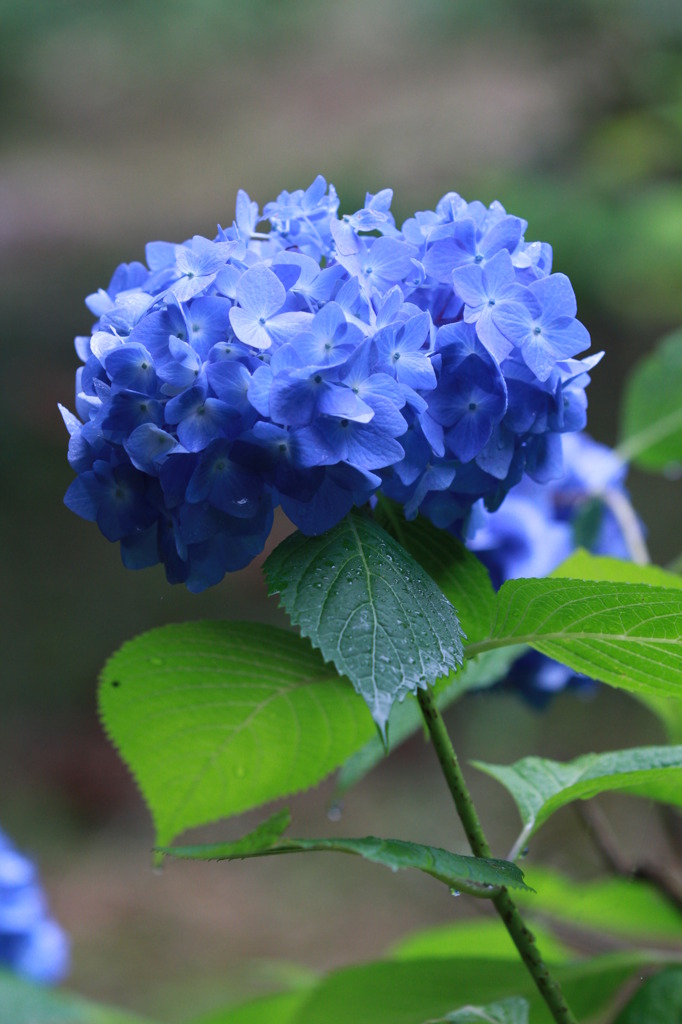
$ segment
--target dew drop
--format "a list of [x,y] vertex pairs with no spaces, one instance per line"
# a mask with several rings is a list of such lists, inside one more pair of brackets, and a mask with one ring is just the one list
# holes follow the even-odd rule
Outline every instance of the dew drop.
[[164,664],[163,658],[156,656],[149,658],[149,663],[154,666],[159,667]]
[[247,768],[243,765],[237,765],[234,769],[234,773],[237,778],[244,778],[247,774]]
[[450,888],[450,894],[454,897],[458,897],[461,895],[460,891],[454,888]]
[[332,822],[337,822],[341,820],[342,814],[342,804],[338,802],[335,802],[328,807],[327,814],[328,819]]

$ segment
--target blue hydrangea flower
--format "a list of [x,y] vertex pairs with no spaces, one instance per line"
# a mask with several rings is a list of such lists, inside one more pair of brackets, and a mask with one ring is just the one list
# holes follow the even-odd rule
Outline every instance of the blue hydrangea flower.
[[543,483],[562,472],[562,435],[584,428],[587,382],[598,357],[575,358],[589,346],[588,333],[576,318],[575,296],[565,276],[551,272],[551,249],[544,243],[525,241],[526,223],[498,204],[468,203],[453,192],[398,227],[391,212],[392,190],[368,193],[362,210],[339,217],[337,192],[320,176],[306,189],[283,192],[262,210],[240,191],[234,221],[211,240],[197,235],[181,244],[157,241],[146,247],[146,262],[120,265],[108,285],[86,299],[95,320],[90,336],[77,338],[76,414],[62,410],[70,436],[69,461],[77,475],[65,496],[66,505],[120,543],[124,564],[134,569],[163,562],[169,580],[197,591],[219,581],[226,572],[245,566],[264,546],[278,505],[305,534],[320,534],[380,491],[403,504],[409,518],[424,513],[436,524],[463,534],[475,507],[493,510],[525,475]]
[[66,975],[69,965],[69,941],[60,926],[49,916],[44,895],[40,886],[34,865],[14,848],[7,836],[0,829],[0,965],[32,981],[49,984],[60,981]]
[[[500,508],[492,514],[478,507],[472,520],[473,533],[468,543],[489,569],[494,584],[497,588],[508,579],[542,577],[548,575],[580,545],[594,553],[627,559],[631,556],[622,521],[612,511],[630,501],[624,486],[627,467],[610,448],[596,442],[585,433],[567,434],[563,439],[564,472],[560,478],[541,485],[527,475],[505,498]],[[536,705],[543,706],[552,694],[569,686],[590,690],[593,682],[537,652],[531,650],[514,664],[505,685],[522,693]]]

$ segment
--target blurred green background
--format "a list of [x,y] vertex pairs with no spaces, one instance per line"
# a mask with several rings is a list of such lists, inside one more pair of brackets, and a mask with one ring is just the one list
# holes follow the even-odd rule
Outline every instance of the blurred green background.
[[[282,190],[307,186],[319,172],[336,185],[345,212],[361,206],[366,192],[392,186],[397,221],[455,189],[467,199],[498,200],[530,223],[525,237],[552,242],[556,267],[570,276],[595,349],[607,350],[589,391],[591,432],[599,441],[617,441],[619,398],[626,374],[660,336],[682,321],[682,8],[676,0],[485,1],[342,0],[333,5],[305,0],[0,0],[0,316],[3,356],[0,411],[3,672],[0,723],[0,823],[40,859],[54,910],[74,937],[73,989],[173,1021],[279,983],[284,969],[272,961],[281,955],[315,970],[375,954],[411,927],[450,919],[454,911],[433,882],[328,858],[227,866],[173,866],[158,878],[150,872],[151,830],[132,784],[99,730],[95,709],[95,677],[108,654],[124,639],[163,622],[212,616],[281,620],[273,602],[266,604],[257,566],[196,597],[166,584],[161,570],[125,572],[116,549],[61,505],[71,477],[57,401],[73,406],[74,336],[91,328],[83,296],[106,284],[117,263],[140,258],[149,239],[176,241],[232,221],[238,187],[262,205]],[[657,741],[662,734],[647,713],[619,694],[602,692],[588,705],[566,694],[542,717],[508,696],[470,698],[450,716],[463,756],[508,761],[531,752],[567,758],[589,750]],[[453,837],[432,755],[417,738],[348,798],[340,824],[326,820],[327,786],[294,801],[298,830],[383,833],[464,848],[459,832]],[[653,557],[663,564],[679,553],[679,483],[631,474],[631,493],[649,529]],[[574,840],[575,820],[564,811],[531,853],[589,874],[600,866],[586,839]],[[492,781],[480,778],[477,789],[500,856],[515,837],[515,815]],[[615,821],[630,821],[631,805],[607,803]]]

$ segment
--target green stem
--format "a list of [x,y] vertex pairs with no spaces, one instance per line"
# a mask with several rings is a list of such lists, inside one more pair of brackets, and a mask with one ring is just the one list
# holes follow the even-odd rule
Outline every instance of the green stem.
[[[420,690],[418,694],[419,703],[439,761],[473,853],[478,857],[491,857],[491,852],[460,768],[459,763],[441,715],[429,690]],[[519,911],[505,888],[492,901],[508,931],[521,957],[557,1024],[579,1024],[564,999],[559,984],[552,977],[537,947],[535,938],[523,920]]]

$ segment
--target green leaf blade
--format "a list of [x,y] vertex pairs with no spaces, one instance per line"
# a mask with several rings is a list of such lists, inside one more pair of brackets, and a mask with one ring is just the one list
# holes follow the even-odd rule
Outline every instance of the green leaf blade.
[[[501,921],[497,918],[478,917],[435,926],[411,933],[392,946],[388,953],[396,960],[441,958],[450,959],[478,957],[517,962],[519,953],[509,934]],[[545,962],[566,963],[574,958],[574,954],[567,947],[557,940],[551,932],[534,922],[532,930]],[[523,893],[524,900],[531,909],[539,894],[529,891]],[[516,892],[515,902],[519,901],[522,893]]]
[[221,843],[186,845],[174,847],[157,847],[156,852],[182,859],[208,861],[246,859],[264,855],[275,847],[290,824],[291,815],[288,809],[283,809],[259,824],[256,828],[239,839]]
[[[356,1024],[408,1024],[440,1017],[452,1011],[453,1002],[469,1002],[482,1005],[512,997],[525,997],[530,1003],[532,1024],[552,1024],[552,1019],[524,966],[519,962],[479,958],[463,958],[458,960],[432,959],[405,961],[381,961],[343,969],[329,975],[313,989],[295,1019],[297,1024],[314,1024],[349,1020]],[[552,970],[578,1020],[591,1019],[607,1007],[617,991],[630,975],[653,961],[645,953],[593,957],[577,964],[558,965]]]
[[160,627],[125,644],[104,666],[99,689],[100,714],[105,729],[134,776],[154,818],[157,845],[164,846],[186,829],[234,815],[318,783],[373,736],[372,720],[346,680],[341,679],[303,639],[282,630],[253,623],[196,622]]
[[[443,1019],[457,1003],[485,1006],[506,1000],[524,998],[529,1002],[532,1024],[552,1024],[552,1018],[525,967],[517,960],[504,961],[475,956],[449,960],[444,958],[397,961],[385,960],[345,968],[331,973],[305,991],[272,998],[273,1018],[267,1015],[271,1007],[267,999],[251,1001],[207,1019],[205,1024],[255,1024],[260,1021],[287,1024],[347,1024],[410,1024]],[[556,964],[552,972],[561,985],[568,1001],[579,1020],[592,1020],[609,1006],[618,990],[633,974],[654,965],[650,954],[630,952],[590,958],[574,964]],[[279,998],[285,1000],[280,1016]]]
[[429,576],[384,530],[361,513],[352,513],[333,529],[320,537],[305,537],[298,532],[285,540],[267,559],[265,566],[271,592],[280,592],[281,602],[291,619],[339,672],[347,676],[369,707],[375,722],[383,735],[392,704],[457,668],[463,661],[461,629],[454,608]]
[[523,872],[515,865],[507,861],[479,858],[455,854],[443,849],[404,841],[374,837],[317,839],[280,838],[287,822],[283,812],[274,816],[249,835],[235,842],[162,848],[160,852],[179,859],[202,860],[230,860],[297,852],[328,852],[352,854],[395,871],[401,869],[412,868],[430,875],[453,889],[481,898],[492,898],[501,887],[529,889],[523,880]]
[[500,646],[526,644],[584,674],[617,687],[637,692],[641,689],[664,695],[676,696],[682,693],[682,591],[673,587],[556,578],[512,580],[504,584],[498,595],[498,607],[490,639],[467,647],[469,655]]
[[517,805],[524,827],[524,840],[536,832],[549,817],[563,806],[577,799],[589,799],[605,791],[620,791],[682,807],[682,747],[660,746],[634,749],[601,754],[589,754],[566,763],[535,757],[524,758],[509,766],[493,765],[478,761],[472,762],[476,767],[495,778],[508,790]]
[[542,915],[543,920],[549,919],[568,926],[573,930],[578,929],[637,942],[641,945],[679,943],[682,932],[682,917],[665,896],[650,883],[630,878],[609,877],[579,882],[545,866],[532,865],[532,880],[537,890],[536,894],[517,893],[515,898],[519,905],[530,913]]
[[296,1024],[298,1012],[307,1000],[308,994],[304,989],[258,998],[192,1019],[188,1024]]
[[670,472],[677,470],[682,463],[682,330],[678,330],[663,339],[653,353],[640,362],[631,375],[624,395],[622,417],[622,439],[619,450],[623,458],[646,470]]
[[401,507],[381,497],[375,515],[378,521],[427,572],[456,609],[463,632],[470,643],[488,635],[495,606],[496,595],[486,567],[466,546],[444,530],[438,529],[424,517],[418,517],[414,520],[406,521]]
[[[605,556],[595,556],[584,550],[578,550],[552,572],[554,577],[567,577],[577,579],[603,580],[626,583],[645,583],[656,586],[678,589],[682,588],[682,576],[653,565],[642,565]],[[682,743],[682,688],[675,695],[655,693],[648,689],[642,689],[633,694],[652,711],[662,722],[666,730],[669,742],[676,745]]]
[[608,556],[594,555],[583,549],[578,549],[553,571],[552,577],[570,578],[578,580],[608,581],[618,583],[635,583],[648,584],[652,586],[682,589],[682,576],[651,564],[641,564]]

